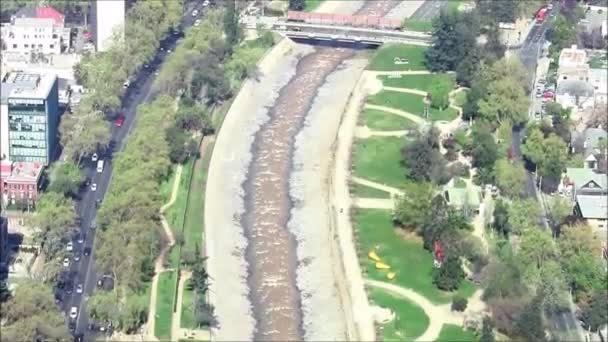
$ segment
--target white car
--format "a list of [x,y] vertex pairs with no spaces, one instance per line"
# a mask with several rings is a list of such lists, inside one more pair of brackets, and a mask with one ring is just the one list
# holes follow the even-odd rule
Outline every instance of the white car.
[[82,284],[78,284],[76,288],[76,293],[80,293],[79,294],[83,292],[83,286]]
[[78,308],[76,306],[72,306],[74,307],[71,307],[70,312],[70,318],[75,319],[77,318],[78,314]]
[[192,17],[196,17],[198,14],[199,13],[198,10],[193,10],[192,13]]
[[73,249],[73,241],[72,243],[71,241],[67,243],[66,247],[66,251],[71,252]]
[[194,24],[194,26],[199,26],[201,22],[201,20],[199,19],[197,19]]
[[92,183],[91,186],[91,191],[96,191],[97,187],[97,184],[96,183]]
[[98,160],[98,156],[97,153],[94,153],[91,158],[92,161],[95,162]]
[[203,2],[203,7],[205,7],[209,6],[209,2],[210,1],[206,0]]
[[68,268],[70,264],[69,258],[65,257],[67,258],[64,258],[63,263],[63,267]]

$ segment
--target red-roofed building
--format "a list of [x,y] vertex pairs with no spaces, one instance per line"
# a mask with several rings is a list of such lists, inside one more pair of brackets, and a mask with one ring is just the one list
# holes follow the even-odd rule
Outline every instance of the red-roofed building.
[[65,27],[65,16],[61,13],[52,7],[24,7],[17,11],[11,18],[10,23],[2,24],[2,38],[6,51],[23,55],[30,55],[33,53],[42,53],[43,55],[56,54],[60,54],[63,47],[69,47],[70,37],[70,29]]
[[44,167],[42,163],[18,162],[12,162],[5,160],[0,162],[0,187],[1,201],[3,205],[12,204],[24,204],[33,205],[36,201],[38,197],[40,181]]

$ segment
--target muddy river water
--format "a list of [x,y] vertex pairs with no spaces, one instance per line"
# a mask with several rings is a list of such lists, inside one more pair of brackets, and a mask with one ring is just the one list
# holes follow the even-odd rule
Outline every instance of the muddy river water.
[[[253,156],[245,185],[245,212],[242,218],[242,222],[248,242],[246,258],[249,265],[248,276],[250,295],[256,325],[255,340],[295,341],[303,340],[301,298],[296,281],[296,272],[298,264],[295,238],[287,227],[291,208],[293,204],[289,194],[289,176],[293,162],[292,158],[294,141],[303,124],[318,89],[329,75],[345,60],[353,56],[354,51],[346,48],[317,47],[314,52],[303,57],[298,63],[296,73],[287,85],[282,88],[278,98],[269,112],[271,118],[256,134],[253,147]],[[356,14],[385,16],[398,2],[396,1],[368,1]]]

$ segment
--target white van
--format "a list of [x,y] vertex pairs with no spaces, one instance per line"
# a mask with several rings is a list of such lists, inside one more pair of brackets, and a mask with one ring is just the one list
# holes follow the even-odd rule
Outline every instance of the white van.
[[103,172],[104,166],[104,162],[103,160],[99,160],[97,163],[97,172],[99,173]]

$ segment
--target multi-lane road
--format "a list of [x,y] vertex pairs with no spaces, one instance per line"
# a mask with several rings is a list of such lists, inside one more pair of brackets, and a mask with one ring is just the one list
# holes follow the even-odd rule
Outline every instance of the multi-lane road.
[[439,15],[441,8],[447,6],[449,1],[441,0],[426,0],[414,13],[410,19],[430,21],[434,18]]
[[[161,67],[167,55],[166,51],[173,50],[180,35],[169,33],[166,39],[161,42],[161,46],[148,68],[144,68],[135,78],[123,99],[121,113],[126,117],[121,127],[112,126],[111,147],[107,152],[99,154],[99,160],[103,159],[105,164],[102,172],[96,172],[96,162],[89,160],[83,171],[91,183],[97,183],[97,190],[92,192],[89,185],[83,191],[81,199],[77,204],[77,210],[80,220],[80,233],[85,236],[84,243],[80,244],[74,242],[74,250],[82,251],[86,246],[92,249],[91,255],[83,255],[77,263],[73,261],[66,273],[68,279],[67,283],[74,286],[82,284],[84,288],[83,293],[78,293],[74,290],[71,294],[61,294],[62,307],[68,317],[72,307],[78,307],[78,318],[74,321],[70,319],[70,326],[76,336],[83,336],[87,341],[94,332],[88,329],[89,322],[86,305],[95,288],[99,276],[95,269],[94,241],[96,229],[91,228],[94,224],[97,211],[96,201],[102,200],[108,188],[112,174],[112,159],[113,153],[122,149],[124,140],[132,127],[135,120],[135,112],[138,105],[146,101],[153,95],[151,87],[157,70]],[[201,1],[186,6],[184,15],[181,20],[181,27],[185,29],[193,24],[196,19],[191,14],[194,9],[201,10]]]

